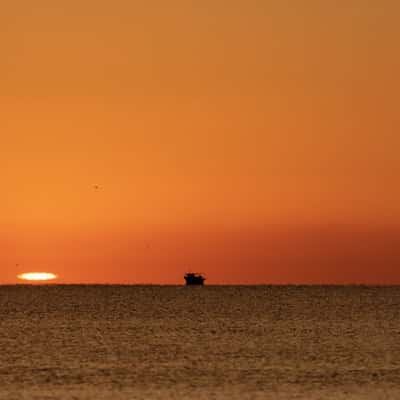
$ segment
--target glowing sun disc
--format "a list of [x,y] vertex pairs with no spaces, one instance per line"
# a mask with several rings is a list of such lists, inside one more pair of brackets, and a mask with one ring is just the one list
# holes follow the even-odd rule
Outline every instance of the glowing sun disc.
[[35,281],[46,281],[53,280],[57,278],[57,275],[53,274],[54,273],[40,272],[31,272],[27,273],[23,273],[19,275],[18,274],[18,278],[22,280]]

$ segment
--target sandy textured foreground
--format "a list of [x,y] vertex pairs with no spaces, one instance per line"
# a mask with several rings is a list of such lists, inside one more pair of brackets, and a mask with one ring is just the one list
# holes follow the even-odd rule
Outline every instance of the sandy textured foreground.
[[56,286],[39,287],[5,286],[0,288],[0,399],[250,399],[400,399],[400,288],[344,287],[209,287],[199,288],[143,286]]

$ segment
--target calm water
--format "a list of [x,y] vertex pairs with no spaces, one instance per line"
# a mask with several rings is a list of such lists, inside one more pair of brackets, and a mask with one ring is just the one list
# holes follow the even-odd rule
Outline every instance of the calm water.
[[201,288],[142,286],[58,286],[37,287],[9,286],[0,288],[0,399],[293,399],[400,399],[400,287],[375,288],[371,287],[207,287]]

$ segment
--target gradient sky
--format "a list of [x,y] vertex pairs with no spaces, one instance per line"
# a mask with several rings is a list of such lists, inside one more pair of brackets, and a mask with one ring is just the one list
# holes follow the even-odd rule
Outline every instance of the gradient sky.
[[15,283],[17,273],[39,270],[58,273],[62,282],[180,283],[185,270],[205,271],[210,283],[400,283],[400,77],[400,2],[393,0],[245,0],[146,0],[58,0],[13,0],[0,6],[0,176],[2,188],[0,199],[0,283]]

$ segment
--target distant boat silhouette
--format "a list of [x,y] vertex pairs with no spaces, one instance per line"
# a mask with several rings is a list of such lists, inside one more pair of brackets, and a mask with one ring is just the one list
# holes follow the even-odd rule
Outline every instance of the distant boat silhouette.
[[184,277],[187,286],[195,285],[200,286],[204,285],[205,278],[200,274],[196,273],[186,273],[186,274]]

